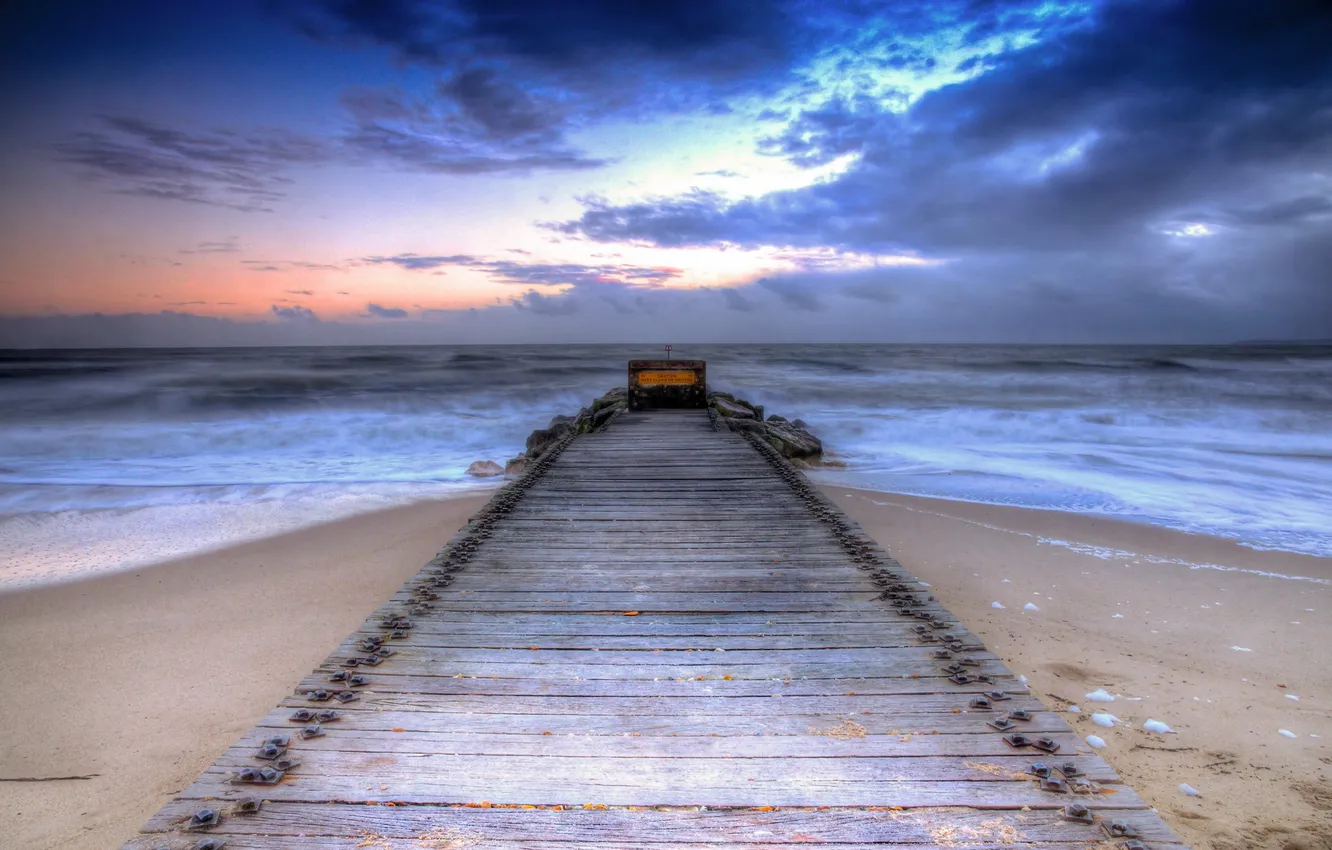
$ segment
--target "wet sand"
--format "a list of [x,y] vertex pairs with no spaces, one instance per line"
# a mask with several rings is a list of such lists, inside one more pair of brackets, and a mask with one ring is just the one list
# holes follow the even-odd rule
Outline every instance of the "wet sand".
[[[1104,738],[1103,755],[1195,850],[1326,850],[1332,841],[1332,559],[1251,550],[1221,539],[1081,515],[991,506],[825,487],[829,496],[936,592],[937,596],[1054,709],[1076,704],[1082,711],[1067,716],[1078,733]],[[1110,713],[1124,722],[1106,729],[1089,719],[1092,712]],[[1158,734],[1142,730],[1148,718],[1165,722],[1176,734]],[[1102,689],[1118,697],[1111,703],[1089,702],[1084,695]],[[1240,569],[1316,579],[1273,578]],[[1179,791],[1181,782],[1202,794],[1192,798]]]
[[[1091,517],[827,488],[832,498],[935,590],[938,596],[1053,707],[1079,704],[1084,713],[1069,716],[1077,731],[1106,739],[1103,754],[1197,850],[1325,850],[1332,847],[1331,714],[1332,560],[1252,551],[1226,541]],[[90,779],[0,784],[0,847],[101,848],[117,846],[177,790],[185,786],[425,562],[485,499],[474,497],[383,511],[131,572],[0,595],[0,708],[7,734],[0,742],[0,777],[99,774]],[[1151,558],[1306,577],[1316,582],[1152,562]],[[1087,718],[1092,710],[1113,713],[1125,724],[1105,730]],[[1156,735],[1140,728],[1149,717],[1169,724],[1178,734]],[[1119,697],[1112,703],[1088,703],[1083,695],[1101,688]],[[1181,782],[1203,794],[1189,798],[1178,791]]]

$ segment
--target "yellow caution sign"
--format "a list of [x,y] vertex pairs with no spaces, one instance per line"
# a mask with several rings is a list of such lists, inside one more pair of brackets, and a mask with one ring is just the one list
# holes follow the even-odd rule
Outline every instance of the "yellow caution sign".
[[638,385],[643,386],[672,386],[693,385],[696,381],[696,374],[692,371],[643,371],[638,373]]

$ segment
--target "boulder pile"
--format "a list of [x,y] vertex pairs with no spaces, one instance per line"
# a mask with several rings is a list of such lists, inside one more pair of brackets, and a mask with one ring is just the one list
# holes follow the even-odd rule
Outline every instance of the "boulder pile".
[[812,466],[822,462],[823,446],[820,440],[808,430],[806,423],[799,419],[790,420],[775,414],[764,417],[764,407],[736,398],[731,393],[711,392],[707,395],[709,407],[716,412],[716,423],[732,431],[753,433],[770,445],[783,456],[802,465]]
[[527,438],[524,452],[512,459],[505,465],[504,474],[514,476],[522,474],[529,462],[537,459],[551,446],[570,433],[585,434],[604,429],[612,419],[628,409],[628,395],[626,387],[615,387],[583,408],[575,415],[558,415],[552,418],[546,428],[534,430]]
[[[708,407],[715,411],[718,425],[732,431],[754,433],[784,456],[799,465],[812,466],[822,462],[823,448],[821,441],[809,431],[806,424],[799,419],[789,420],[777,415],[764,416],[764,408],[723,392],[709,392]],[[628,395],[626,387],[616,387],[583,408],[575,415],[556,415],[545,428],[534,430],[527,438],[524,452],[510,460],[502,469],[492,461],[478,461],[467,470],[468,474],[480,477],[521,475],[529,463],[541,457],[544,452],[569,433],[584,434],[602,430],[616,417],[628,409]]]

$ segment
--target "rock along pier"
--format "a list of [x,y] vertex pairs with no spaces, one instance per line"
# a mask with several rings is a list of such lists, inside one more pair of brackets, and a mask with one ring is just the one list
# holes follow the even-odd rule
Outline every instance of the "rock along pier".
[[816,843],[847,850],[942,847],[1180,848],[1178,838],[1057,713],[1050,711],[906,570],[823,497],[790,462],[754,406],[700,391],[687,404],[660,410],[652,402],[657,386],[680,386],[680,360],[666,368],[644,368],[601,422],[569,429],[546,443],[449,544],[275,707],[127,842],[127,848],[559,848],[563,850],[758,848]]

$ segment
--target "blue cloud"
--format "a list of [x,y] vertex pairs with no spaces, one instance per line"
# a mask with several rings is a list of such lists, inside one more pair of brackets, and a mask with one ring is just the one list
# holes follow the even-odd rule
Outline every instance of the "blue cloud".
[[370,302],[367,306],[367,315],[378,318],[393,319],[403,319],[408,318],[408,311],[400,308],[386,307]]
[[299,323],[312,323],[320,321],[318,317],[311,309],[298,305],[288,306],[271,305],[270,310],[273,315],[283,321]]

